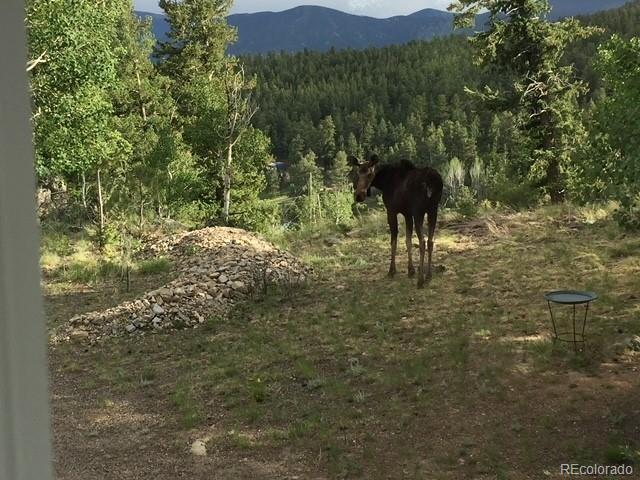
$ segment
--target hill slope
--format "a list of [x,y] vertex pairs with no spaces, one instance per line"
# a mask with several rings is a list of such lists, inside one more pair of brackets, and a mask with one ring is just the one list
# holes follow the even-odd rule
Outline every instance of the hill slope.
[[[383,19],[354,15],[327,8],[315,6],[302,6],[280,12],[265,12],[231,15],[228,22],[238,29],[238,42],[229,48],[231,54],[264,53],[272,51],[294,51],[307,50],[326,51],[333,47],[337,49],[350,48],[358,49],[406,43],[413,40],[426,40],[453,33],[453,14],[433,9],[425,9],[410,15],[392,17]],[[555,19],[567,16],[583,15],[619,7],[625,4],[629,0],[552,0],[553,9],[550,18]],[[140,16],[152,16],[154,32],[159,39],[164,39],[168,30],[168,26],[163,15],[139,12]]]

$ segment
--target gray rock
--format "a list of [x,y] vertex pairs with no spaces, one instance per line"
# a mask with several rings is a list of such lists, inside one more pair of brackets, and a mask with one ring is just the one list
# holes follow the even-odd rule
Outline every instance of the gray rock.
[[77,329],[75,329],[71,331],[69,335],[72,340],[80,340],[89,338],[89,334],[90,333],[85,330]]
[[156,303],[156,304],[153,305],[152,310],[155,315],[163,315],[165,311],[164,310],[160,305]]
[[226,275],[222,274],[218,277],[218,282],[227,284],[226,283],[228,282],[228,277]]
[[635,335],[627,341],[627,345],[628,349],[636,352],[640,352],[640,337],[639,335]]
[[171,289],[167,288],[162,288],[157,291],[157,292],[159,296],[166,298],[172,297],[173,296],[173,292]]
[[125,329],[127,332],[128,333],[132,333],[137,329],[135,325],[131,324],[128,324],[125,328]]

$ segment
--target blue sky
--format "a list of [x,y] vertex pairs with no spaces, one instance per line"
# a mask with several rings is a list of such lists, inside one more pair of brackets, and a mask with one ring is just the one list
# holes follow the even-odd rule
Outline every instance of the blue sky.
[[[433,8],[445,10],[452,0],[309,0],[305,1],[293,0],[236,0],[232,9],[232,13],[237,13],[263,11],[279,11],[301,5],[319,5],[332,8],[351,13],[362,15],[367,15],[382,18],[397,15],[406,15],[425,8]],[[134,0],[137,10],[156,12],[160,11],[157,5],[158,0]]]

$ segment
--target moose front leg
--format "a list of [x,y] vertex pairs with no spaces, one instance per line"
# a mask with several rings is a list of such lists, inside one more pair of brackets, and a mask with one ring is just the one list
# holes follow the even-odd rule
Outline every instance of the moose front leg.
[[389,271],[387,276],[392,277],[396,274],[396,254],[397,248],[398,226],[397,214],[388,213],[388,222],[390,230],[391,238],[391,257]]
[[437,222],[437,210],[428,213],[428,240],[427,244],[428,250],[427,279],[431,279],[432,274],[431,270],[432,264],[432,258],[434,242],[435,231]]

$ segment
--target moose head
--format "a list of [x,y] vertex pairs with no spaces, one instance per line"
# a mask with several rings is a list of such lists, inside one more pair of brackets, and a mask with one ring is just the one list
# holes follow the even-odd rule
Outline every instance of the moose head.
[[377,155],[373,154],[368,161],[361,162],[354,156],[350,156],[348,159],[350,164],[353,168],[354,174],[353,179],[354,197],[356,202],[363,202],[366,198],[377,172],[377,170],[380,160]]

